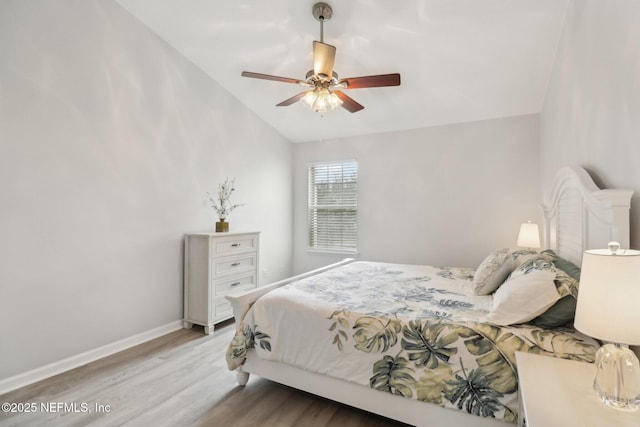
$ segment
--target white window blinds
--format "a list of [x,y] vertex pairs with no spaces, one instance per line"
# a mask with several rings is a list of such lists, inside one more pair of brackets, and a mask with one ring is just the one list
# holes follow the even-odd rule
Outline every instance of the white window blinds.
[[354,160],[347,162],[311,164],[308,170],[308,218],[309,248],[313,249],[344,252],[355,252],[357,248],[357,189],[358,165]]

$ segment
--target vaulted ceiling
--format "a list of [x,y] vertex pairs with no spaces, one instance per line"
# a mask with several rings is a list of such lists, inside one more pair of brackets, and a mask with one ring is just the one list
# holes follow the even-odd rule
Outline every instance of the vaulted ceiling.
[[399,72],[402,80],[401,86],[350,90],[344,91],[366,108],[353,114],[341,108],[323,114],[315,113],[299,102],[287,107],[278,107],[274,105],[306,89],[297,85],[240,77],[243,70],[300,79],[312,68],[312,42],[320,39],[320,24],[312,17],[313,0],[117,0],[120,4],[292,142],[313,141],[535,113],[541,110],[548,81],[552,70],[569,0],[327,0],[333,9],[333,16],[324,26],[324,41],[337,47],[335,69],[341,78]]

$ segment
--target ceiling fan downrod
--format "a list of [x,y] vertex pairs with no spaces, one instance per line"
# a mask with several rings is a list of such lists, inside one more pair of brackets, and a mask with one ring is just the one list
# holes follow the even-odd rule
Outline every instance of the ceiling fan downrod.
[[312,11],[313,15],[316,20],[320,22],[320,42],[324,43],[324,31],[323,26],[324,22],[330,20],[332,16],[332,8],[328,4],[321,2],[314,4]]

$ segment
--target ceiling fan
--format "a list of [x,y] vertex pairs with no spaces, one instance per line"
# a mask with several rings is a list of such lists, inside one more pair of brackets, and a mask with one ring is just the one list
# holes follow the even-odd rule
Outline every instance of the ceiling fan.
[[393,86],[400,86],[400,74],[396,73],[339,79],[338,74],[333,70],[336,51],[336,47],[325,43],[323,39],[324,34],[323,27],[324,22],[330,20],[332,16],[332,9],[327,3],[316,3],[312,9],[313,17],[320,22],[320,41],[313,41],[313,69],[307,72],[305,80],[275,76],[265,74],[243,71],[241,76],[246,77],[289,83],[295,83],[312,89],[300,93],[276,105],[279,106],[288,106],[296,102],[301,101],[317,112],[322,112],[341,106],[352,113],[362,110],[364,107],[339,89],[351,89]]

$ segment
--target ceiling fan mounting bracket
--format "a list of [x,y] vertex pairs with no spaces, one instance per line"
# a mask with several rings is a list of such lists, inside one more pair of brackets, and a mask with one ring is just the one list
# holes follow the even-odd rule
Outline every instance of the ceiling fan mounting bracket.
[[332,10],[331,6],[326,3],[321,2],[314,4],[313,9],[312,8],[314,18],[321,23],[330,20],[332,16]]

